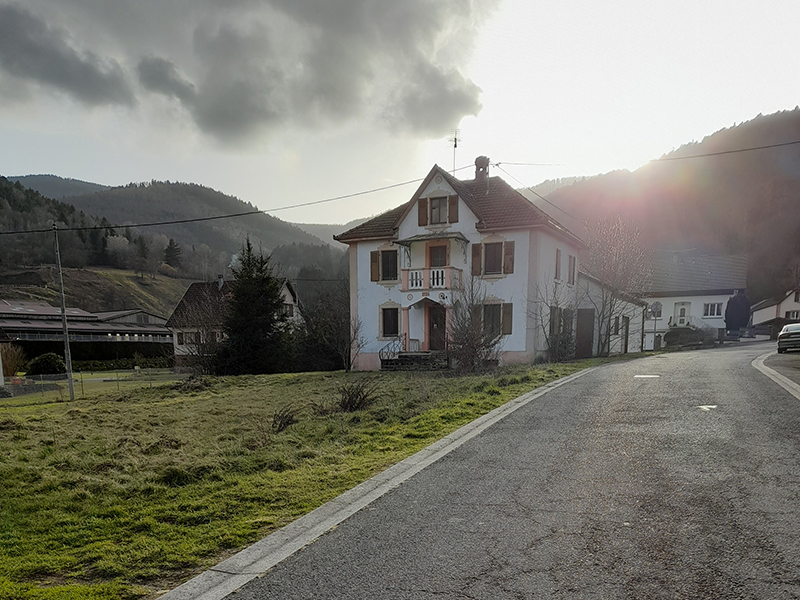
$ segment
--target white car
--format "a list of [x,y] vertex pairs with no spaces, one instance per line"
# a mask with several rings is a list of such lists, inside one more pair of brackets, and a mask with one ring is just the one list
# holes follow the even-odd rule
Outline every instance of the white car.
[[778,335],[778,353],[784,353],[786,350],[794,348],[800,349],[800,323],[795,324],[786,324]]

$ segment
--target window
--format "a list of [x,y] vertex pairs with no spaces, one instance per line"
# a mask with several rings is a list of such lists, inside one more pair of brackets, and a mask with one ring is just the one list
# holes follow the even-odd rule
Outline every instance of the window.
[[791,319],[795,320],[800,318],[800,311],[796,310],[792,311],[786,311],[785,316],[786,319]]
[[429,251],[430,253],[430,266],[433,268],[443,267],[447,265],[447,246],[431,246]]
[[613,331],[613,335],[619,335],[620,325],[620,320],[619,316],[616,316],[614,322]]
[[572,285],[575,284],[576,276],[576,270],[577,260],[576,256],[568,255],[568,284]]
[[704,308],[703,317],[718,317],[722,316],[722,303],[704,303]]
[[566,309],[556,306],[550,306],[549,333],[552,336],[563,334],[570,336],[572,335],[572,331],[574,312],[570,309]]
[[[180,345],[184,345],[184,333],[182,332],[177,332],[177,344]],[[111,335],[110,333],[109,336]]]
[[433,224],[447,223],[447,198],[444,197],[440,198],[430,198],[430,223]]
[[799,303],[800,301],[800,291],[796,291],[794,294],[794,301],[795,303]]
[[514,256],[515,244],[512,240],[503,242],[483,243],[472,244],[472,269],[471,274],[475,276],[486,275],[491,275],[510,274],[514,272]]
[[502,273],[502,266],[503,246],[502,242],[498,243],[489,243],[485,244],[484,271],[485,274],[498,274]]
[[660,305],[659,308],[655,310],[651,308],[650,314],[650,318],[654,318],[657,319],[662,317],[662,308]]
[[288,318],[293,318],[294,316],[294,306],[293,304],[285,303],[283,306],[283,315],[287,317]]
[[399,279],[398,274],[398,250],[382,250],[380,251],[372,251],[370,254],[370,277],[371,281],[396,281]]
[[399,308],[381,308],[382,324],[382,337],[395,337],[399,335]]
[[556,249],[555,268],[555,279],[560,281],[561,277],[561,249]]
[[493,337],[500,337],[502,330],[502,305],[498,304],[493,304],[489,305],[484,305],[483,316],[483,324],[485,333]]
[[453,223],[458,222],[458,196],[454,195],[449,197],[425,198],[418,199],[418,225],[421,227],[429,225]]

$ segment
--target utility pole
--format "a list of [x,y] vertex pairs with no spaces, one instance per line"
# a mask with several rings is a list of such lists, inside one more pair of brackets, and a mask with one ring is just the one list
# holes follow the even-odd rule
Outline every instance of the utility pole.
[[58,270],[59,283],[60,289],[60,302],[65,350],[65,359],[70,401],[75,401],[73,382],[71,353],[70,350],[65,300],[62,268],[60,254],[59,242],[56,222],[53,226],[55,246],[55,253]]

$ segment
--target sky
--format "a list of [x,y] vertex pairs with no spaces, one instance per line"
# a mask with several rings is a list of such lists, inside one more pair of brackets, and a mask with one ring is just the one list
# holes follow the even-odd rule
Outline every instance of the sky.
[[[435,162],[448,170],[454,167],[453,129],[460,129],[455,161],[460,179],[472,178],[474,158],[484,154],[508,172],[489,168],[513,185],[534,185],[548,179],[634,169],[671,150],[734,124],[800,104],[800,64],[798,60],[800,4],[794,0],[754,3],[735,0],[559,0],[119,0],[0,0],[0,171],[1,175],[51,174],[114,186],[155,179],[199,183],[235,196],[265,210],[327,199],[423,178]],[[374,215],[407,201],[417,187],[411,184],[384,191],[270,214],[295,223],[340,223]]]

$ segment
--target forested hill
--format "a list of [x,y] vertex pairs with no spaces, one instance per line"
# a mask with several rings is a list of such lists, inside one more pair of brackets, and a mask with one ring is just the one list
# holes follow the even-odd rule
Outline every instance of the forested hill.
[[[618,171],[581,180],[569,186],[559,188],[547,196],[551,202],[589,223],[605,216],[621,214],[638,225],[646,242],[653,247],[680,250],[694,248],[727,253],[747,252],[749,256],[748,291],[752,302],[782,293],[798,283],[793,280],[793,265],[800,265],[800,143],[753,151],[727,153],[731,150],[800,141],[800,107],[747,121],[717,132],[696,143],[687,144],[634,172]],[[720,152],[726,153],[700,158],[681,158]]]
[[[85,213],[102,215],[111,222],[120,224],[178,220],[246,212],[256,210],[255,206],[209,188],[194,184],[153,181],[149,183],[133,184],[69,198],[66,200]],[[266,214],[253,214],[248,216],[194,223],[160,226],[151,230],[180,241],[184,248],[206,244],[214,255],[224,252],[231,254],[236,253],[247,235],[256,248],[269,252],[279,245],[296,243],[321,244],[321,240],[281,220]]]
[[34,189],[44,196],[53,199],[62,199],[74,196],[110,189],[109,186],[46,174],[39,175],[29,175],[8,177],[9,181],[18,182],[25,187]]

